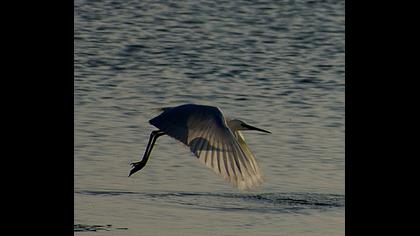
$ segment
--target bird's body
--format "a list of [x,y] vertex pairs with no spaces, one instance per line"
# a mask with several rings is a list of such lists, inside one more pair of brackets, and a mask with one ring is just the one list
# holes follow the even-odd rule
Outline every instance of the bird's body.
[[144,167],[146,163],[157,137],[165,134],[174,138],[189,147],[192,153],[203,163],[217,174],[230,182],[236,187],[240,189],[250,189],[262,184],[262,174],[254,156],[246,144],[240,130],[256,130],[269,133],[270,132],[249,125],[239,120],[226,118],[218,107],[192,104],[180,105],[182,106],[162,108],[163,112],[149,122],[160,130],[153,131],[150,138],[149,143],[142,161],[134,163],[130,175]]

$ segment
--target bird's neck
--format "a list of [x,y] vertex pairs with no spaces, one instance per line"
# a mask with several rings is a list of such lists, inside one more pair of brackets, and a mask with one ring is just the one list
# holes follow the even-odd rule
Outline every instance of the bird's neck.
[[233,119],[234,120],[227,119],[227,124],[232,131],[244,130],[243,129],[243,127],[239,124],[241,124],[240,121]]

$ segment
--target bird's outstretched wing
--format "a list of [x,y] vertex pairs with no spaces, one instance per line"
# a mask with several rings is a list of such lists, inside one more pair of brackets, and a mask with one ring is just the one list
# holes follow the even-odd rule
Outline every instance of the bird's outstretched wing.
[[168,135],[180,141],[189,147],[191,151],[202,162],[223,178],[229,181],[236,187],[240,189],[251,189],[261,184],[263,180],[261,172],[253,155],[242,138],[237,138],[233,132],[227,125],[224,117],[221,111],[217,107],[189,104],[167,110],[160,115],[150,120],[150,123],[166,133]]

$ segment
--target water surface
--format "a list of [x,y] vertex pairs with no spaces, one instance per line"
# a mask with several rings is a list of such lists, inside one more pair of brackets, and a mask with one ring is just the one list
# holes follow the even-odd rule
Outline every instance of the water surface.
[[[344,235],[344,77],[344,1],[121,1],[117,0],[91,1],[75,0],[74,58],[75,76],[75,154],[74,189],[75,209],[74,228],[76,235]],[[152,127],[147,121],[158,114],[155,108],[179,105],[185,103],[195,103],[219,106],[227,116],[242,119],[248,123],[271,131],[270,135],[253,132],[245,132],[246,141],[254,153],[265,177],[265,183],[258,189],[246,192],[238,191],[201,164],[182,144],[168,137],[161,137],[146,167],[128,179],[129,162],[138,161],[146,146]]]

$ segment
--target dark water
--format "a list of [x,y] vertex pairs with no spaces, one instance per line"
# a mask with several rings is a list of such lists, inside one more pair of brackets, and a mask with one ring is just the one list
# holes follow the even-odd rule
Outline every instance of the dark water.
[[[74,58],[75,76],[75,209],[74,230],[77,235],[344,235],[344,96],[345,82],[344,1],[101,1],[87,1],[75,0]],[[184,104],[195,103],[219,106],[227,115],[271,131],[270,135],[246,132],[245,137],[264,173],[265,182],[261,188],[247,192],[239,192],[200,163],[180,144],[168,137],[160,138],[146,168],[127,179],[130,162],[137,161],[144,150],[153,127],[146,122],[157,114],[155,108]]]

